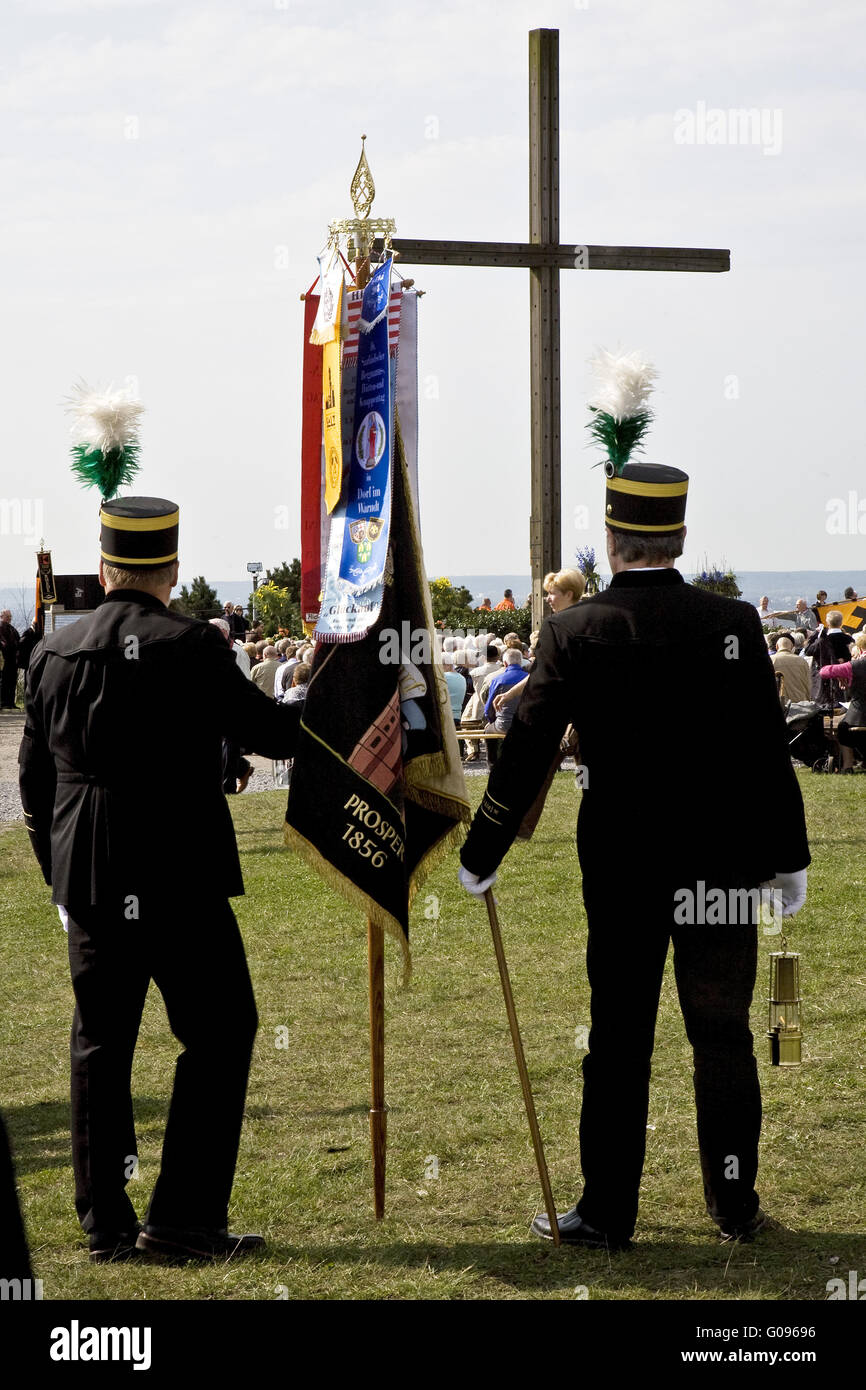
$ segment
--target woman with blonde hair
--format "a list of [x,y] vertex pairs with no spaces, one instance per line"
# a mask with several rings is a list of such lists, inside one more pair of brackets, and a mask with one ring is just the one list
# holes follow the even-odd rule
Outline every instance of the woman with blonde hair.
[[[560,612],[578,602],[584,594],[585,582],[583,574],[578,570],[570,568],[548,573],[544,578],[543,585],[551,611],[555,613]],[[521,682],[506,692],[496,697],[495,707],[498,713],[514,700],[519,698],[526,682]]]
[[558,612],[571,606],[582,598],[585,591],[585,577],[578,569],[567,568],[545,575],[543,586],[551,611]]
[[[579,602],[585,592],[585,577],[579,570],[568,568],[546,574],[543,585],[551,613],[559,613]],[[579,756],[578,740],[573,725],[568,724],[560,744],[560,748],[550,767],[544,783],[524,820],[520,834],[528,838],[541,815],[547,794],[564,757],[571,754],[577,763]],[[526,678],[495,698],[494,707],[497,715],[507,717],[508,707],[512,701],[519,700],[528,679],[528,672]],[[531,645],[533,663],[535,658],[535,644]],[[539,634],[533,633],[537,643]]]

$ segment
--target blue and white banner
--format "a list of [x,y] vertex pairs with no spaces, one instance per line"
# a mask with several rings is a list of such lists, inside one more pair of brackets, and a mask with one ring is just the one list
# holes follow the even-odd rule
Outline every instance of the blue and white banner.
[[[364,290],[356,368],[344,370],[343,385],[344,427],[343,431],[344,471],[347,475],[346,499],[332,514],[323,598],[315,636],[325,642],[360,640],[377,619],[381,605],[388,548],[391,508],[391,469],[395,360],[390,358],[388,341],[391,257],[375,273]],[[351,421],[345,419],[346,405],[352,403]]]

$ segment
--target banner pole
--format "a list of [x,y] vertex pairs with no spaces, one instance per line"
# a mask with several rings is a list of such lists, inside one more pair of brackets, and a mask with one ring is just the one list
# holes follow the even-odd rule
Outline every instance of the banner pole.
[[554,1245],[560,1245],[560,1238],[555,1207],[524,1053],[492,889],[488,888],[484,895],[486,903],[507,1013],[529,1127]]
[[370,1128],[373,1165],[375,1218],[379,1221],[384,1217],[387,1138],[387,1111],[384,1098],[384,928],[367,918],[369,985],[371,1086]]

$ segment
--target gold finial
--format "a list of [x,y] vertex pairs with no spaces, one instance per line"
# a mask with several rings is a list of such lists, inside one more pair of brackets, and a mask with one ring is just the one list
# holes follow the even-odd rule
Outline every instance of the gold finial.
[[355,288],[363,288],[369,279],[371,258],[377,263],[389,252],[392,237],[396,230],[394,219],[370,216],[376,190],[364,148],[367,135],[362,135],[362,151],[350,185],[351,196],[355,214],[354,218],[333,220],[329,225],[329,243],[338,249],[345,242],[345,259],[355,267]]
[[367,136],[362,133],[362,151],[350,187],[350,193],[356,216],[361,219],[368,218],[375,195],[375,186],[365,152],[364,145]]

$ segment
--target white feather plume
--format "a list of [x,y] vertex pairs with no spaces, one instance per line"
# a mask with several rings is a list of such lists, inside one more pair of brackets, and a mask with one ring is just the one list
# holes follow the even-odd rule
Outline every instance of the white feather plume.
[[70,431],[74,445],[101,451],[104,455],[115,449],[123,449],[137,443],[140,420],[144,407],[141,401],[130,394],[128,390],[115,391],[112,384],[106,389],[93,389],[83,381],[76,384],[66,407],[73,419]]
[[590,368],[597,384],[595,394],[587,401],[590,407],[608,414],[618,421],[629,418],[646,408],[658,373],[651,363],[645,361],[637,351],[614,354],[600,347],[590,361]]

